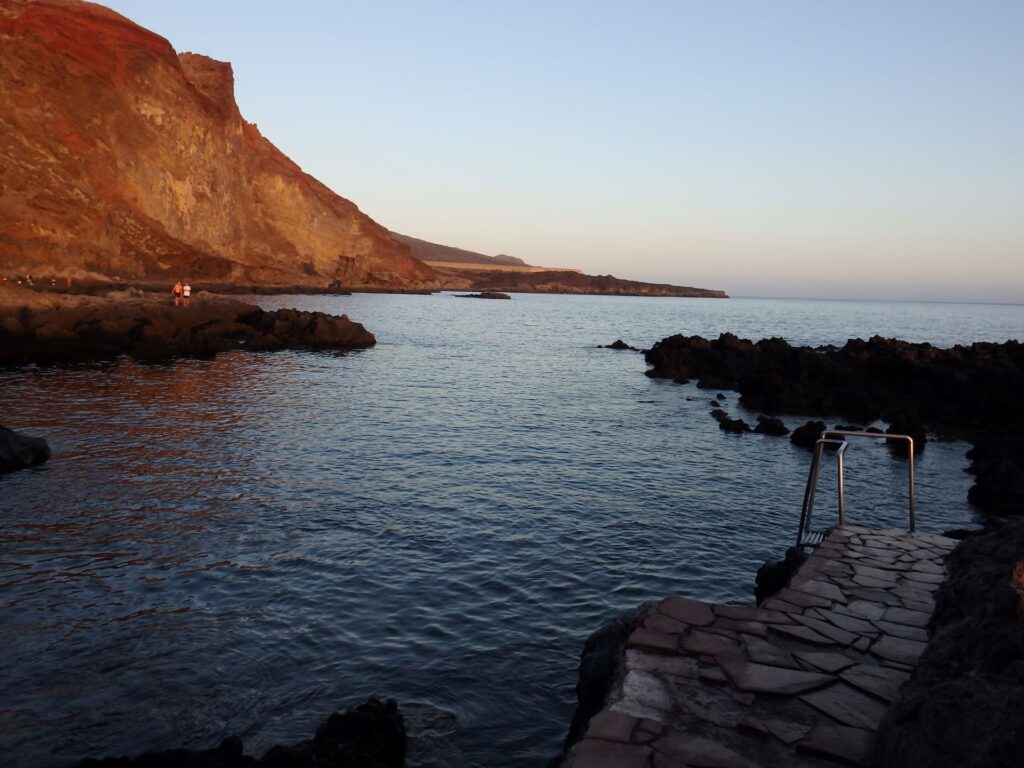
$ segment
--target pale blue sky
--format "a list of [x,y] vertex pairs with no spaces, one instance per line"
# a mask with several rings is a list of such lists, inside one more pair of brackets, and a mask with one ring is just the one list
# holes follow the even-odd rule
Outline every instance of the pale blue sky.
[[389,228],[414,236],[492,254],[509,253],[535,264],[574,266],[589,272],[723,289],[738,295],[1024,301],[1024,2],[830,2],[826,0],[755,2],[261,2],[250,0],[111,0],[109,6],[167,38],[175,46],[233,62],[241,113],[301,166]]

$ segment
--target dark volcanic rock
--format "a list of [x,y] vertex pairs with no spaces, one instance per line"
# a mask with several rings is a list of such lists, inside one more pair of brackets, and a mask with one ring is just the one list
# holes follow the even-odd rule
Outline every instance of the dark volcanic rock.
[[603,348],[618,350],[628,350],[639,351],[634,347],[625,343],[623,340],[620,339],[608,345],[602,345],[602,349]]
[[347,317],[287,309],[268,311],[242,301],[199,294],[188,308],[175,307],[167,301],[124,293],[105,298],[86,296],[33,296],[32,292],[0,288],[0,364],[53,363],[112,358],[124,353],[138,359],[160,359],[184,356],[206,356],[231,349],[270,350],[287,348],[340,349],[367,347],[376,343],[373,335]]
[[12,430],[0,425],[0,472],[6,472],[26,468],[40,464],[50,458],[51,452],[46,440],[22,435]]
[[[1024,345],[1015,340],[999,344],[982,342],[945,349],[878,337],[867,340],[853,339],[841,347],[793,347],[778,337],[753,343],[725,333],[715,340],[677,335],[661,340],[646,352],[649,376],[684,381],[695,378],[706,386],[716,381],[739,391],[744,406],[766,412],[814,415],[837,414],[853,423],[868,423],[880,419],[890,422],[893,433],[912,434],[918,451],[924,446],[927,431],[980,444],[996,432],[1004,448],[997,453],[983,452],[972,456],[977,480],[969,498],[985,512],[1022,513],[1024,411],[1018,402],[1024,389]],[[813,445],[810,432],[793,441]],[[898,456],[902,445],[889,441]],[[872,426],[867,432],[881,432]]]
[[560,765],[569,751],[585,734],[590,720],[605,706],[609,693],[624,673],[625,645],[630,634],[653,604],[648,602],[615,616],[588,637],[581,655],[576,691],[577,701],[569,731],[566,737],[561,755],[553,759],[549,765]]
[[407,740],[404,723],[395,701],[390,699],[385,703],[375,699],[370,700],[343,713],[334,713],[321,725],[313,739],[288,746],[274,746],[260,759],[244,755],[242,742],[235,737],[225,739],[217,749],[195,750],[176,749],[157,753],[148,753],[132,758],[125,757],[96,759],[87,758],[80,761],[80,768],[400,768],[404,766]]
[[822,432],[827,428],[824,422],[820,421],[809,421],[793,430],[790,436],[791,442],[799,447],[814,451],[817,440],[821,438]]
[[754,431],[758,433],[766,434],[774,436],[783,436],[791,432],[780,419],[773,417],[768,417],[760,414],[757,418],[758,423]]
[[[907,435],[913,439],[914,454],[918,455],[923,451],[926,444],[927,437],[925,428],[920,419],[904,414],[900,414],[894,419],[885,433],[897,435]],[[906,457],[908,453],[906,442],[901,440],[887,440],[888,447],[895,455]]]
[[786,586],[793,575],[808,556],[801,548],[793,546],[787,550],[782,561],[767,561],[759,567],[755,580],[755,601],[760,604]]
[[742,433],[752,431],[751,427],[742,419],[737,419],[725,418],[718,421],[721,430],[734,433]]
[[726,412],[720,408],[716,408],[709,412],[713,418],[721,424],[721,423],[729,418],[727,412]]
[[1021,766],[1021,748],[1024,743],[1024,519],[1016,519],[985,533],[973,536],[960,543],[947,560],[948,577],[937,593],[936,607],[929,626],[930,641],[913,676],[882,721],[879,733],[877,764],[881,768],[1006,768]]
[[456,295],[457,298],[473,298],[480,299],[503,300],[509,300],[512,298],[507,294],[494,291],[484,291],[476,294],[472,294]]

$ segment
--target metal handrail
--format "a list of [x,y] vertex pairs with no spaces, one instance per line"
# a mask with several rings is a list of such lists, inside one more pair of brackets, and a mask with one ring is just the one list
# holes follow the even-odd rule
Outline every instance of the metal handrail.
[[845,437],[861,437],[890,440],[902,440],[907,442],[908,446],[909,518],[909,531],[914,533],[916,525],[915,502],[914,439],[908,435],[839,430],[824,430],[815,444],[814,455],[805,490],[797,539],[797,547],[811,546],[817,543],[808,536],[823,452],[826,445],[836,445],[838,506],[838,526],[844,528],[845,522],[844,468],[844,453],[849,444]]

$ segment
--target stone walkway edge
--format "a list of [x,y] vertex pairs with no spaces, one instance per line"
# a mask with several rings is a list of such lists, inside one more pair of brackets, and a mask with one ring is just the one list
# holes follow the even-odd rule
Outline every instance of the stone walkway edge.
[[927,645],[926,627],[934,608],[934,593],[945,578],[944,560],[957,542],[948,538],[893,529],[874,530],[849,526],[832,530],[781,591],[758,607],[710,604],[680,596],[668,597],[648,611],[627,640],[624,675],[603,710],[594,717],[566,764],[574,768],[780,768],[788,766],[870,766],[877,727]]

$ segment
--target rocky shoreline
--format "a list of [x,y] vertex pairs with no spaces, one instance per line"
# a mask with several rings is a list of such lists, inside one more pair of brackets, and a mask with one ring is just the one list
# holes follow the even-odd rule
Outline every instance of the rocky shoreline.
[[9,287],[0,289],[0,365],[46,364],[111,359],[123,354],[141,360],[157,360],[178,357],[203,357],[234,349],[261,351],[288,349],[355,349],[373,346],[376,342],[374,335],[347,317],[287,309],[268,311],[239,300],[201,292],[193,297],[189,307],[175,306],[166,295],[145,293],[136,289],[111,292],[101,296],[59,294]]
[[245,755],[242,741],[236,737],[225,738],[217,748],[203,750],[176,749],[147,753],[134,757],[84,758],[78,768],[313,768],[401,768],[405,765],[407,738],[404,720],[395,700],[371,700],[343,712],[330,715],[319,727],[312,739],[285,746],[274,746],[260,758]]
[[682,384],[695,379],[699,388],[739,390],[744,407],[770,414],[797,414],[820,417],[831,416],[863,424],[882,419],[890,423],[890,431],[914,435],[920,449],[926,432],[974,444],[967,456],[976,479],[967,499],[984,513],[998,516],[1024,514],[1024,411],[1020,407],[1020,395],[1024,390],[1024,344],[1014,340],[999,344],[982,342],[948,349],[877,337],[868,340],[852,339],[842,347],[795,347],[776,337],[754,343],[725,332],[716,340],[678,335],[661,340],[645,353],[650,377],[671,379]]

